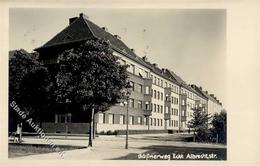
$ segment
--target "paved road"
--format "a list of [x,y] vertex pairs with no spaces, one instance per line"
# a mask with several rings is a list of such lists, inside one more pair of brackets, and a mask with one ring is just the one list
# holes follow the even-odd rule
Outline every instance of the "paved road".
[[[64,159],[69,159],[100,160],[104,159],[111,160],[123,160],[128,159],[132,160],[141,159],[150,159],[148,160],[157,159],[172,159],[176,160],[189,159],[201,157],[206,157],[202,159],[211,159],[215,160],[226,159],[226,147],[222,145],[206,144],[187,142],[179,142],[180,135],[172,134],[150,134],[148,135],[131,135],[129,138],[129,149],[124,149],[125,143],[125,136],[103,136],[97,137],[94,141],[94,147],[92,148],[81,149],[66,151],[64,153]],[[52,140],[57,146],[62,145],[87,146],[88,143],[87,138],[81,137],[69,137],[68,141],[61,137],[52,137]],[[35,155],[20,157],[14,159],[61,159],[60,153],[49,153],[45,154]],[[47,144],[42,139],[28,138],[24,138],[24,143],[43,144]],[[187,154],[191,154],[190,158],[187,158]]]

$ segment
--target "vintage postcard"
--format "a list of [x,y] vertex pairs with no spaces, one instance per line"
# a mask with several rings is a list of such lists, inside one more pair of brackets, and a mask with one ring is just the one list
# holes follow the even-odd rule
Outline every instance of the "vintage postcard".
[[[256,124],[259,119],[256,108],[260,108],[256,98],[260,91],[257,85],[259,79],[257,49],[259,50],[259,14],[256,1],[244,4],[248,17],[238,12],[241,8],[234,3],[197,3],[185,4],[165,1],[165,3],[150,4],[126,3],[112,3],[105,7],[100,3],[76,3],[71,6],[67,2],[59,3],[28,3],[2,2],[4,21],[8,23],[8,30],[5,35],[8,39],[5,61],[7,73],[5,102],[6,114],[5,124],[6,128],[4,135],[8,135],[4,144],[6,148],[4,163],[9,164],[42,160],[43,162],[54,161],[61,163],[65,160],[92,163],[98,160],[102,164],[109,162],[133,162],[140,163],[145,161],[150,163],[167,161],[167,164],[186,163],[190,165],[195,161],[204,164],[213,164],[221,161],[221,164],[236,165],[235,156],[253,154],[249,157],[239,158],[249,165],[253,165],[260,161],[254,156],[259,155],[259,143],[256,136],[260,134]],[[239,46],[245,46],[246,38],[250,43],[251,57],[246,60],[240,53],[237,58],[232,51]],[[249,84],[251,88],[245,89],[239,79],[240,74],[255,78]],[[250,108],[242,112],[238,109],[245,108],[243,104],[249,104]],[[233,141],[244,142],[239,148]],[[249,92],[253,92],[252,96],[246,96]],[[236,67],[243,70],[236,72]],[[244,24],[236,20],[240,18]],[[256,129],[252,130],[251,123]],[[245,53],[242,47],[241,53]]]

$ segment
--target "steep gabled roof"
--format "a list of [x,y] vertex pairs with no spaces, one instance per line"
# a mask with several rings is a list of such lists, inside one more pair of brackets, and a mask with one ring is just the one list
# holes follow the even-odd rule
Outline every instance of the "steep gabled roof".
[[167,73],[169,73],[173,79],[177,81],[180,85],[184,86],[188,86],[186,82],[180,77],[175,73],[172,71],[168,69],[166,69]]
[[57,34],[51,39],[41,47],[35,49],[36,51],[42,49],[58,45],[66,44],[67,43],[71,43],[83,40],[94,39],[94,35],[93,34],[89,28],[83,17],[79,17],[68,26],[60,32]]
[[37,51],[55,46],[83,41],[87,41],[87,40],[99,38],[109,42],[114,50],[123,54],[134,61],[135,61],[147,67],[150,67],[138,56],[123,42],[121,40],[105,30],[92,22],[83,14],[80,14],[80,17],[76,17],[71,24],[64,29],[56,35],[50,40],[42,46],[38,48],[34,49]]

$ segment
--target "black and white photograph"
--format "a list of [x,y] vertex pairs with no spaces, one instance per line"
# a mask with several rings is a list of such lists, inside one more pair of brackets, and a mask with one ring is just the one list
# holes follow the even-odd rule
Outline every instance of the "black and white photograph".
[[[167,162],[172,165],[177,162],[190,163],[197,161],[201,163],[213,162],[230,163],[238,156],[249,155],[250,165],[257,164],[257,154],[260,150],[257,138],[249,135],[259,135],[256,122],[260,114],[254,111],[259,105],[254,103],[259,95],[258,60],[257,56],[259,26],[254,17],[248,18],[233,14],[232,6],[226,7],[169,7],[102,7],[85,5],[59,6],[57,1],[53,6],[41,6],[11,5],[6,8],[3,22],[8,22],[8,30],[2,35],[8,37],[8,42],[3,45],[7,49],[5,62],[6,72],[5,111],[5,126],[1,137],[5,139],[6,159],[11,162],[37,161],[59,161],[68,160],[89,163],[93,161],[105,161],[152,162]],[[246,22],[235,30],[230,30],[240,18]],[[239,54],[229,56],[237,43],[236,50],[242,49]],[[251,10],[251,15],[256,16],[257,10]],[[255,9],[250,4],[244,9]],[[247,55],[255,58],[241,59]],[[244,82],[239,81],[245,74]],[[243,35],[243,30],[250,35]]]
[[[126,160],[226,160],[227,111],[224,104],[225,96],[225,39],[226,11],[222,9],[129,9],[122,10],[112,9],[26,9],[12,8],[10,12],[10,44],[9,67],[9,157],[32,159],[42,158],[51,159],[59,157],[67,158]],[[207,70],[200,70],[202,65]]]

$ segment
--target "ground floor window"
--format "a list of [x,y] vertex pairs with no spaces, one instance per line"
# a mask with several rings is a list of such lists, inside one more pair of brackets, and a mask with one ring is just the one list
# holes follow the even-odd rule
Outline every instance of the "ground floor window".
[[140,126],[141,122],[141,117],[137,117],[137,122]]
[[148,118],[144,117],[143,122],[144,125],[147,125],[147,119]]
[[114,124],[114,114],[108,114],[108,123],[110,124]]
[[99,113],[98,118],[98,123],[102,124],[105,123],[105,118],[103,117],[105,117],[103,113]]
[[125,116],[124,115],[120,115],[119,118],[119,124],[125,124]]
[[65,114],[55,114],[55,123],[71,123],[71,119],[72,115],[71,113],[67,113]]
[[132,125],[134,124],[134,118],[135,117],[131,116],[129,118],[129,124]]

